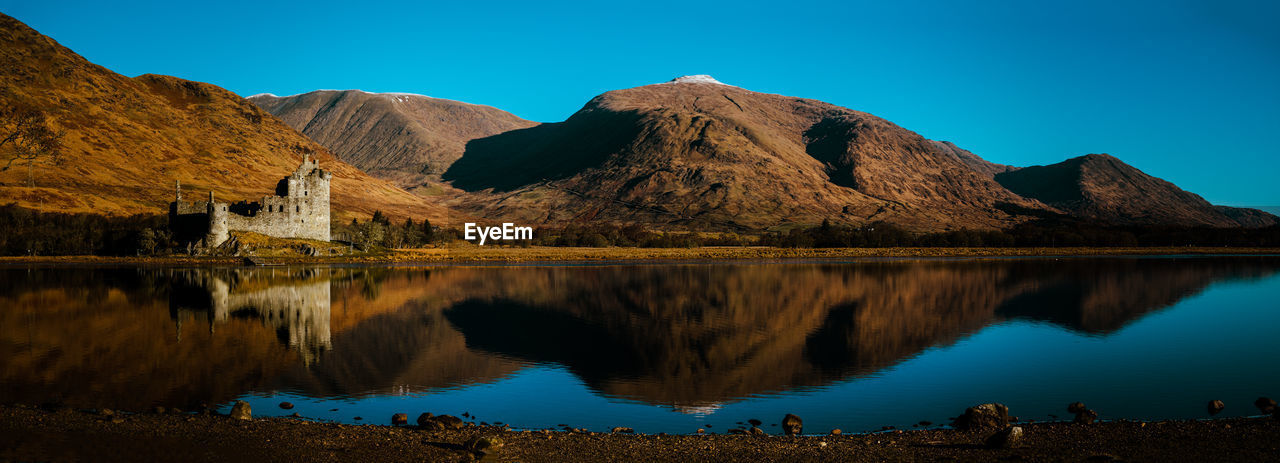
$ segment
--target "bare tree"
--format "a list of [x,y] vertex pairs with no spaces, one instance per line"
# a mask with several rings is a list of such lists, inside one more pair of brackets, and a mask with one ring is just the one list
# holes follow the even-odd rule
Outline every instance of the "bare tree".
[[55,130],[51,127],[50,119],[46,113],[30,106],[17,104],[7,104],[0,107],[0,160],[8,161],[0,171],[6,171],[12,167],[15,162],[25,161],[28,168],[28,186],[34,187],[34,165],[38,159],[47,158],[56,164],[59,160],[64,132]]

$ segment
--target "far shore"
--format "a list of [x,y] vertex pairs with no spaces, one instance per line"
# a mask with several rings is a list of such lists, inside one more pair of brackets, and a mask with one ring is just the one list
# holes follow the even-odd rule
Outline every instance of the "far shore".
[[452,245],[444,247],[390,250],[383,252],[349,255],[312,257],[297,255],[248,256],[188,256],[184,255],[123,257],[111,256],[0,256],[0,265],[44,264],[201,266],[212,265],[252,265],[247,260],[251,259],[258,265],[351,264],[392,264],[399,265],[457,263],[465,264],[498,263],[632,262],[657,261],[707,261],[890,258],[963,258],[1123,256],[1204,255],[1280,255],[1280,248],[1206,247],[1064,247],[1042,248],[961,247],[889,248],[803,248],[747,247],[647,248],[615,247],[594,248],[576,247],[511,247],[460,245]]

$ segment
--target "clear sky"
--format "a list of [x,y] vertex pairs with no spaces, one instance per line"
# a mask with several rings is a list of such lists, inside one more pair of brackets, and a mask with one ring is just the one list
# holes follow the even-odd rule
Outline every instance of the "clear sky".
[[598,93],[694,74],[711,74],[720,81],[757,91],[813,98],[879,115],[929,138],[952,141],[992,161],[1017,165],[1049,164],[1081,154],[1105,152],[1222,205],[1280,205],[1280,31],[1280,2],[1168,1],[1009,1],[867,2],[827,1],[743,2],[697,1],[589,2],[505,1],[305,2],[148,2],[0,0],[1,9],[95,62],[127,76],[153,72],[212,83],[243,95],[266,92],[284,95],[324,89],[408,92],[495,106],[536,121],[561,121]]

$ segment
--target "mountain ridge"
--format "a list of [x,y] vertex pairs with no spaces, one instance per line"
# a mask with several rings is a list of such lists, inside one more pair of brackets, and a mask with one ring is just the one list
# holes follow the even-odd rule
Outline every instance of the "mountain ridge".
[[332,201],[335,218],[370,215],[377,209],[392,217],[445,221],[451,212],[342,162],[327,150],[260,108],[216,85],[153,74],[129,78],[91,62],[10,16],[0,14],[0,86],[5,87],[4,104],[33,106],[46,112],[65,133],[62,162],[34,164],[35,187],[24,186],[25,177],[15,169],[0,173],[0,200],[39,210],[124,215],[140,213],[162,213],[173,198],[175,180],[192,193],[211,191],[221,199],[254,199],[271,194],[277,181],[292,172],[304,155],[311,155],[334,175]]
[[[1201,198],[1124,164],[1092,165],[1089,173],[1101,180],[1141,178],[1143,187],[1131,187],[1110,195],[1096,195],[1092,208],[1076,207],[1075,198],[1056,198],[1051,191],[1009,187],[1048,171],[993,163],[951,142],[928,139],[874,115],[810,99],[756,92],[720,82],[709,75],[691,75],[653,84],[601,93],[564,121],[530,125],[466,140],[461,156],[433,166],[447,165],[438,178],[413,178],[451,206],[485,218],[548,224],[594,221],[637,222],[664,228],[751,230],[829,220],[853,224],[886,221],[924,232],[960,228],[1006,228],[1038,217],[1063,213],[1112,224],[1158,224],[1259,227],[1277,223],[1275,216],[1256,210],[1210,205]],[[1123,208],[1125,201],[1157,209]],[[1057,188],[1079,189],[1073,180]],[[1091,191],[1106,189],[1095,181]],[[439,124],[466,123],[438,119]]]
[[1247,227],[1272,225],[1277,222],[1276,217],[1261,211],[1213,205],[1199,196],[1181,189],[1172,183],[1149,175],[1108,154],[1090,154],[1072,158],[1050,165],[1025,167],[997,174],[993,177],[1007,188],[1025,197],[1031,197],[1064,210],[1077,217],[1109,223],[1127,225],[1165,225],[1222,227],[1243,226]]
[[[318,90],[284,97],[262,94],[251,96],[248,100],[277,116],[307,136],[328,147],[343,160],[375,176],[393,181],[401,187],[410,188],[438,179],[447,167],[463,155],[465,141],[537,124],[493,107],[408,93],[375,93],[358,90]],[[435,123],[444,120],[452,122],[447,124]]]
[[[442,178],[469,193],[456,205],[477,215],[518,218],[541,223],[590,220],[638,221],[663,225],[757,229],[788,222],[816,223],[826,219],[857,224],[884,220],[923,230],[970,227],[999,228],[1023,221],[998,207],[1005,203],[1033,209],[1049,209],[1041,203],[1014,195],[915,133],[872,115],[814,100],[754,92],[725,84],[679,80],[607,92],[594,98],[567,120],[469,142],[467,152]],[[572,146],[587,134],[601,134],[586,148]]]

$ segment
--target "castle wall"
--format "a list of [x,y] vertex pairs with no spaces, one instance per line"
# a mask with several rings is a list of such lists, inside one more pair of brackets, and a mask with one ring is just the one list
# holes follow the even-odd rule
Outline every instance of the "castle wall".
[[230,204],[214,201],[211,192],[209,201],[183,202],[179,185],[175,201],[170,204],[170,222],[175,231],[182,229],[182,236],[200,240],[205,247],[216,247],[226,241],[234,231],[252,232],[274,237],[312,239],[330,241],[330,206],[329,199],[331,174],[319,168],[318,163],[307,158],[291,175],[283,179],[277,189],[277,196],[264,196],[259,202]]

